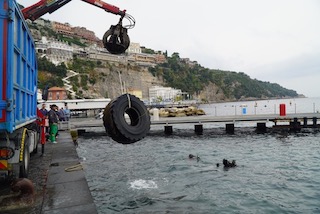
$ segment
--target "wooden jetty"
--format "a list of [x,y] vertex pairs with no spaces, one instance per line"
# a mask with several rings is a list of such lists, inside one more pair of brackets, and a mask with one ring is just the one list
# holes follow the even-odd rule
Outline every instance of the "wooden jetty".
[[[287,129],[290,131],[299,131],[303,128],[320,128],[320,125],[318,124],[320,117],[320,113],[301,113],[297,114],[288,114],[285,116],[280,116],[276,114],[245,115],[223,116],[204,115],[200,116],[176,117],[166,117],[164,118],[160,117],[155,120],[151,116],[151,126],[155,126],[164,125],[164,132],[167,134],[173,134],[173,126],[178,126],[181,124],[189,124],[194,125],[194,129],[196,134],[202,134],[203,130],[203,124],[214,124],[216,123],[225,124],[226,133],[234,133],[235,125],[238,123],[243,123],[245,128],[245,123],[252,124],[252,122],[256,123],[256,127],[257,131],[263,133],[267,131],[267,124],[273,123],[272,128],[275,129]],[[83,121],[76,120],[71,123],[70,127],[74,129],[82,129],[94,127],[103,127],[103,122],[99,119],[95,119],[91,120],[91,121],[87,119]]]

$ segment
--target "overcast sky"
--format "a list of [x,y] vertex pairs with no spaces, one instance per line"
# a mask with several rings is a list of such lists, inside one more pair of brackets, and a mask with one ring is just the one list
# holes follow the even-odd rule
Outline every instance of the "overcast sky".
[[[195,1],[185,0],[104,0],[108,3],[125,10],[136,19],[136,27],[129,31],[130,40],[144,46],[155,50],[168,51],[170,56],[173,52],[178,52],[181,58],[189,58],[208,68],[226,70],[246,73],[252,78],[277,83],[286,88],[296,90],[299,94],[303,94],[309,97],[320,97],[320,0],[199,0]],[[68,23],[74,26],[82,26],[95,32],[98,37],[102,38],[105,31],[109,29],[110,25],[118,22],[119,17],[79,0],[73,0],[52,14],[46,15],[43,18],[64,23]],[[21,5],[28,6],[40,0],[17,0]]]

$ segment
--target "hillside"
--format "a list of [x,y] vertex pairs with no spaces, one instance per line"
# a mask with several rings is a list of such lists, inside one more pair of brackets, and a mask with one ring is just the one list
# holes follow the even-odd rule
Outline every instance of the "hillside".
[[[298,96],[296,91],[283,88],[279,84],[260,81],[261,80],[252,79],[246,74],[241,72],[227,71],[205,68],[197,63],[188,61],[180,58],[178,53],[174,53],[171,57],[166,55],[166,63],[158,64],[157,66],[148,68],[140,66],[134,63],[120,62],[115,63],[113,62],[74,57],[70,62],[56,66],[49,62],[44,58],[38,59],[40,89],[46,85],[51,86],[62,86],[62,78],[66,76],[68,68],[75,71],[80,74],[70,79],[75,91],[79,97],[95,98],[104,97],[114,98],[121,94],[121,89],[120,78],[124,87],[128,88],[141,90],[144,98],[148,98],[148,88],[154,85],[168,86],[179,89],[190,94],[193,98],[202,100],[206,102],[215,101],[226,101],[275,98],[294,97]],[[79,39],[71,36],[67,37],[55,32],[51,29],[49,24],[44,25],[38,25],[35,23],[29,23],[35,39],[39,39],[43,36],[54,39],[61,39],[73,45],[83,46]],[[151,49],[142,49],[145,53],[152,54],[158,52]],[[47,23],[51,22],[47,20],[43,21]]]
[[171,57],[167,57],[167,63],[162,64],[148,70],[153,74],[153,75],[163,77],[166,85],[177,88],[194,95],[199,96],[204,101],[238,100],[259,99],[274,98],[297,97],[298,95],[296,91],[283,88],[279,84],[260,81],[261,80],[251,79],[249,76],[242,72],[226,71],[205,68],[196,63],[189,63],[179,57],[179,53],[174,53]]

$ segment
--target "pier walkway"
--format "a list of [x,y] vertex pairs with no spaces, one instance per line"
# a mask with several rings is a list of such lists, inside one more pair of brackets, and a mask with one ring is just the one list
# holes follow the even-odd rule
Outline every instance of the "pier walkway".
[[64,214],[85,214],[89,213],[92,214],[97,213],[84,173],[81,167],[77,152],[69,131],[59,131],[58,144],[46,143],[52,148],[44,153],[47,155],[51,155],[51,159],[47,175],[47,179],[43,201],[42,210],[42,214],[50,214],[55,213]]
[[[80,161],[69,131],[59,131],[58,142],[56,145],[49,142],[46,143],[44,149],[44,156],[41,152],[41,145],[39,144],[38,153],[31,155],[29,173],[28,179],[30,179],[34,185],[35,193],[34,203],[30,204],[19,203],[19,202],[8,204],[0,204],[0,213],[8,214],[9,213],[21,213],[44,214],[93,214],[97,213],[96,207],[92,198],[84,172],[81,165],[79,165]],[[9,184],[4,183],[0,185],[0,203],[3,198],[12,197]]]
[[250,115],[246,115],[224,116],[220,116],[204,115],[200,116],[178,117],[169,117],[161,118],[158,120],[152,120],[151,123],[153,125],[160,125],[181,124],[192,123],[192,124],[215,123],[225,123],[248,122],[284,122],[294,120],[294,118],[298,118],[299,120],[303,120],[303,118],[308,118],[306,119],[311,120],[314,118],[320,118],[320,113],[305,113],[303,114],[289,114],[285,116],[280,116],[276,114],[272,114]]

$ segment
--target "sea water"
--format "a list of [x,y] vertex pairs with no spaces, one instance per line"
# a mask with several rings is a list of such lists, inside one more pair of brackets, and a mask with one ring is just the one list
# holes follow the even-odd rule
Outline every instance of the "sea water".
[[[264,134],[255,134],[254,127],[242,127],[236,130],[234,135],[226,135],[223,127],[210,127],[204,127],[204,135],[195,135],[192,127],[180,127],[174,128],[174,133],[169,136],[164,135],[163,129],[152,129],[150,133],[145,139],[130,145],[124,145],[114,142],[107,136],[80,138],[78,152],[83,164],[90,190],[99,213],[265,213],[320,213],[320,133],[318,129],[304,129],[301,133],[271,132]],[[236,160],[237,167],[231,168],[223,168],[222,159]],[[311,113],[319,105],[312,99],[310,109]],[[233,104],[227,103],[220,106],[219,111],[223,111],[224,106],[241,105],[237,103]],[[200,159],[189,159],[188,154],[198,155]],[[292,100],[291,105],[296,105]]]

